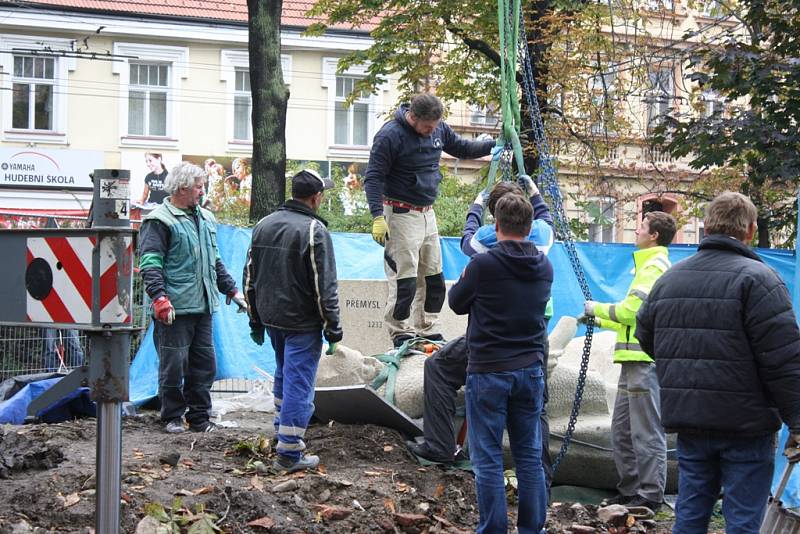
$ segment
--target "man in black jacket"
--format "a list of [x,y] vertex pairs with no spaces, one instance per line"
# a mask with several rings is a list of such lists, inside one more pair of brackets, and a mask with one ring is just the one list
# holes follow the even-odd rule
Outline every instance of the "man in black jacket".
[[[374,138],[363,185],[373,220],[373,238],[384,247],[385,270],[389,284],[389,294],[384,318],[395,347],[418,335],[433,340],[442,340],[438,316],[446,297],[437,222],[432,206],[438,195],[439,184],[442,178],[439,168],[442,151],[459,158],[472,159],[488,155],[496,143],[490,138],[472,141],[461,138],[442,120],[443,108],[438,98],[429,94],[421,94],[414,97],[409,105],[402,105],[396,112],[393,119],[384,124]],[[416,324],[412,324],[412,313]],[[412,310],[413,305],[420,309]]]
[[329,344],[328,353],[333,353],[335,344],[342,339],[334,252],[326,221],[317,215],[324,191],[333,185],[329,178],[322,179],[316,171],[305,169],[292,178],[292,198],[274,213],[262,219],[253,230],[252,241],[244,271],[244,285],[250,313],[251,338],[259,345],[263,344],[265,328],[275,351],[276,365],[273,390],[276,408],[275,424],[278,458],[273,465],[277,469],[291,472],[317,467],[320,459],[314,455],[302,455],[305,448],[303,438],[313,411],[314,384],[322,346],[322,333]]
[[637,337],[643,350],[654,358],[661,389],[662,423],[667,431],[678,433],[679,492],[674,533],[704,533],[721,487],[724,491],[723,513],[728,534],[758,532],[764,515],[774,468],[775,438],[783,420],[791,432],[786,455],[794,454],[800,433],[800,334],[788,292],[782,280],[747,245],[756,233],[757,210],[750,200],[740,193],[725,192],[714,199],[707,208],[705,222],[706,235],[693,256],[673,266],[656,283],[637,314]]

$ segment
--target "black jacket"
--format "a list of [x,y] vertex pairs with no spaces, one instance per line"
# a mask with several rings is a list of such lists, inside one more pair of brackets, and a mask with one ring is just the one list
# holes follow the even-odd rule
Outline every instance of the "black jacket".
[[643,349],[655,359],[661,390],[662,423],[669,432],[702,433],[724,436],[760,436],[778,431],[782,419],[795,432],[800,432],[800,335],[788,291],[779,276],[742,242],[727,236],[711,235],[702,241],[696,254],[672,267],[657,281],[637,315],[637,336]]
[[442,120],[430,136],[422,137],[407,123],[405,115],[408,110],[407,103],[397,110],[393,119],[384,124],[374,137],[364,181],[364,187],[371,214],[375,217],[383,214],[383,196],[418,206],[431,206],[438,196],[438,186],[442,179],[439,168],[442,150],[457,158],[472,159],[488,155],[496,141],[470,141],[459,136]]
[[265,325],[290,331],[303,332],[323,330],[327,341],[336,342],[342,339],[335,258],[331,238],[326,228],[327,222],[302,203],[294,200],[289,200],[275,212],[259,221],[253,231],[251,244],[244,270],[243,286],[250,310],[250,327]]
[[520,369],[544,360],[544,352],[547,339],[547,321],[545,317],[545,307],[550,296],[553,277],[552,266],[546,256],[529,241],[499,241],[496,246],[484,253],[480,253],[473,256],[456,284],[451,288],[448,296],[451,309],[458,315],[468,314],[467,341],[469,352],[468,373],[496,372]]

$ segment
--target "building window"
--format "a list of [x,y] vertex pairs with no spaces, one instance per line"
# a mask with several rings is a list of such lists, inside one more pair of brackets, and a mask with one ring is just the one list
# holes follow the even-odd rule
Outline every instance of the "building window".
[[698,6],[700,13],[704,16],[711,18],[720,18],[724,16],[723,5],[717,0],[703,0]]
[[364,146],[368,145],[369,127],[369,112],[370,98],[368,94],[360,92],[349,107],[345,107],[345,101],[354,90],[355,85],[360,78],[349,76],[337,76],[336,81],[334,129],[334,144]]
[[490,127],[494,127],[498,125],[500,118],[493,106],[481,106],[474,104],[470,106],[470,116],[469,120],[470,124],[474,125]]
[[167,136],[168,97],[169,87],[169,65],[156,63],[131,63],[129,67],[130,71],[128,117],[128,134],[144,136]]
[[672,11],[674,8],[674,4],[673,0],[644,0],[643,6],[647,9],[657,11]]
[[664,115],[668,114],[671,109],[672,103],[674,96],[674,74],[672,68],[668,67],[649,72],[649,87],[644,101],[646,106],[647,132],[650,133],[659,125]]
[[112,54],[137,58],[112,63],[111,68],[113,73],[118,75],[120,84],[119,129],[121,146],[133,146],[151,148],[178,149],[180,131],[181,95],[182,81],[188,78],[189,48],[154,44],[114,42]]
[[721,116],[725,109],[724,99],[715,91],[709,90],[703,92],[701,96],[703,117],[711,117],[715,115],[719,115]]
[[12,129],[53,131],[54,127],[54,99],[55,59],[46,57],[20,56],[15,55],[13,59],[12,119]]
[[235,68],[234,96],[234,139],[242,141],[252,141],[252,124],[251,120],[252,104],[252,95],[251,91],[249,70],[241,68]]
[[602,199],[590,199],[586,204],[586,213],[589,219],[588,234],[588,242],[595,242],[612,243],[615,239],[616,215],[615,213],[616,203],[615,199],[606,198]]
[[593,135],[604,135],[607,131],[610,132],[609,121],[613,115],[613,93],[615,89],[615,77],[614,73],[601,73],[593,76],[589,79],[589,89],[592,100],[592,118],[590,126],[590,130]]

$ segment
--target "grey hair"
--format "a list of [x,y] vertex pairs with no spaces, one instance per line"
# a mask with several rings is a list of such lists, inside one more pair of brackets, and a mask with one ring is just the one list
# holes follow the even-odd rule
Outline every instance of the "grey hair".
[[194,187],[198,179],[206,179],[206,172],[201,167],[186,161],[182,161],[173,168],[164,181],[164,190],[171,195],[183,188],[189,188]]

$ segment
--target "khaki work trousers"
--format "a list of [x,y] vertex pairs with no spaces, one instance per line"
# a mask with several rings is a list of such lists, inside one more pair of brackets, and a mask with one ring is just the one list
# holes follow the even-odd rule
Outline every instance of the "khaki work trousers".
[[444,303],[445,291],[439,236],[435,213],[432,209],[424,212],[384,205],[384,213],[389,230],[384,252],[384,267],[388,282],[388,299],[384,316],[391,339],[401,336],[426,336],[442,334],[438,316]]

